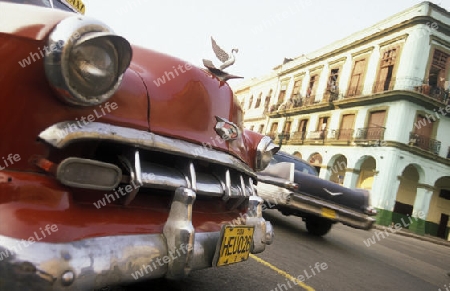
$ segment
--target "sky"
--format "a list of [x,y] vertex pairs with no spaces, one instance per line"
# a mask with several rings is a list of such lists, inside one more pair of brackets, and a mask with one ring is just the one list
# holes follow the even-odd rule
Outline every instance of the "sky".
[[[418,0],[296,0],[230,0],[226,1],[204,0],[152,0],[83,0],[86,6],[86,15],[102,20],[118,34],[125,37],[132,43],[172,55],[198,66],[202,66],[202,59],[208,59],[219,65],[211,47],[211,36],[215,39],[218,45],[229,53],[234,48],[239,49],[234,65],[225,70],[230,73],[241,76],[246,80],[267,74],[276,66],[282,63],[285,58],[294,58],[314,51],[363,29],[371,26],[382,20],[422,2]],[[432,2],[450,11],[450,0],[437,0]],[[228,81],[236,86],[242,81],[237,79]]]

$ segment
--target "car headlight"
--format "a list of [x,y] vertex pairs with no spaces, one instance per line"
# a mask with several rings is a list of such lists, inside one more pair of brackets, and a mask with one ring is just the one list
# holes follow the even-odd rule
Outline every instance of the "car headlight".
[[114,34],[111,29],[102,23],[94,19],[86,17],[74,16],[61,21],[50,34],[46,51],[45,64],[45,69],[48,80],[63,101],[73,105],[88,106],[96,105],[104,102],[115,93],[121,82],[124,73],[130,64],[132,53],[131,47],[127,40]]
[[264,136],[259,143],[257,147],[256,157],[255,170],[257,171],[261,171],[265,169],[269,164],[274,154],[280,149],[277,145],[273,143],[270,137],[266,136]]

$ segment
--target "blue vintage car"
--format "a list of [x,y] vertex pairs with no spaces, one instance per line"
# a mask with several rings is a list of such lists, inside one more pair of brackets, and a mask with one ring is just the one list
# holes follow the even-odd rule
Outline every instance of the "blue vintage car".
[[363,189],[351,189],[330,181],[319,178],[316,169],[305,161],[284,152],[278,152],[274,156],[269,166],[263,171],[258,174],[258,183],[257,187],[258,195],[264,199],[267,207],[279,210],[282,214],[302,217],[309,233],[319,236],[327,234],[334,223],[340,222],[351,227],[366,230],[370,229],[374,226],[376,211],[370,205],[370,191]]

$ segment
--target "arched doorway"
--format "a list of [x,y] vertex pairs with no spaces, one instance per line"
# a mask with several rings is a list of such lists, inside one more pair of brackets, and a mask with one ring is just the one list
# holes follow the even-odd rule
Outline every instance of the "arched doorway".
[[420,177],[418,166],[413,164],[409,164],[403,171],[401,176],[399,177],[400,181],[399,187],[397,193],[393,211],[392,220],[393,223],[399,223],[405,227],[408,228],[406,221],[407,221],[408,216],[412,216],[415,199],[416,199],[417,189]]
[[439,178],[435,183],[434,187],[435,187],[431,200],[425,227],[425,231],[426,233],[446,239],[448,239],[449,235],[450,227],[450,176],[445,176]]
[[372,189],[373,181],[376,174],[377,173],[376,168],[376,160],[371,156],[365,156],[361,158],[362,162],[360,167],[360,171],[357,184],[356,187],[359,188],[370,190]]
[[302,154],[300,152],[296,151],[292,154],[295,156],[301,159],[302,159]]
[[347,158],[343,155],[338,155],[334,157],[330,160],[329,168],[330,167],[330,174],[328,179],[331,181],[342,185],[344,181],[346,171],[347,167]]
[[308,160],[309,163],[316,168],[316,169],[320,174],[320,171],[322,163],[323,160],[321,155],[320,154],[316,152],[311,155],[310,156]]

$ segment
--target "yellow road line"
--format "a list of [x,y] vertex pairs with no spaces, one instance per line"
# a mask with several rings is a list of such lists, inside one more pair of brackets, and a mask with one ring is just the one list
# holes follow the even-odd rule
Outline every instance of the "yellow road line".
[[290,280],[294,282],[299,286],[300,286],[306,290],[309,291],[315,291],[315,289],[310,286],[307,285],[301,281],[284,271],[278,268],[258,257],[256,255],[250,254],[250,258],[251,258],[264,265],[270,268],[279,274]]

